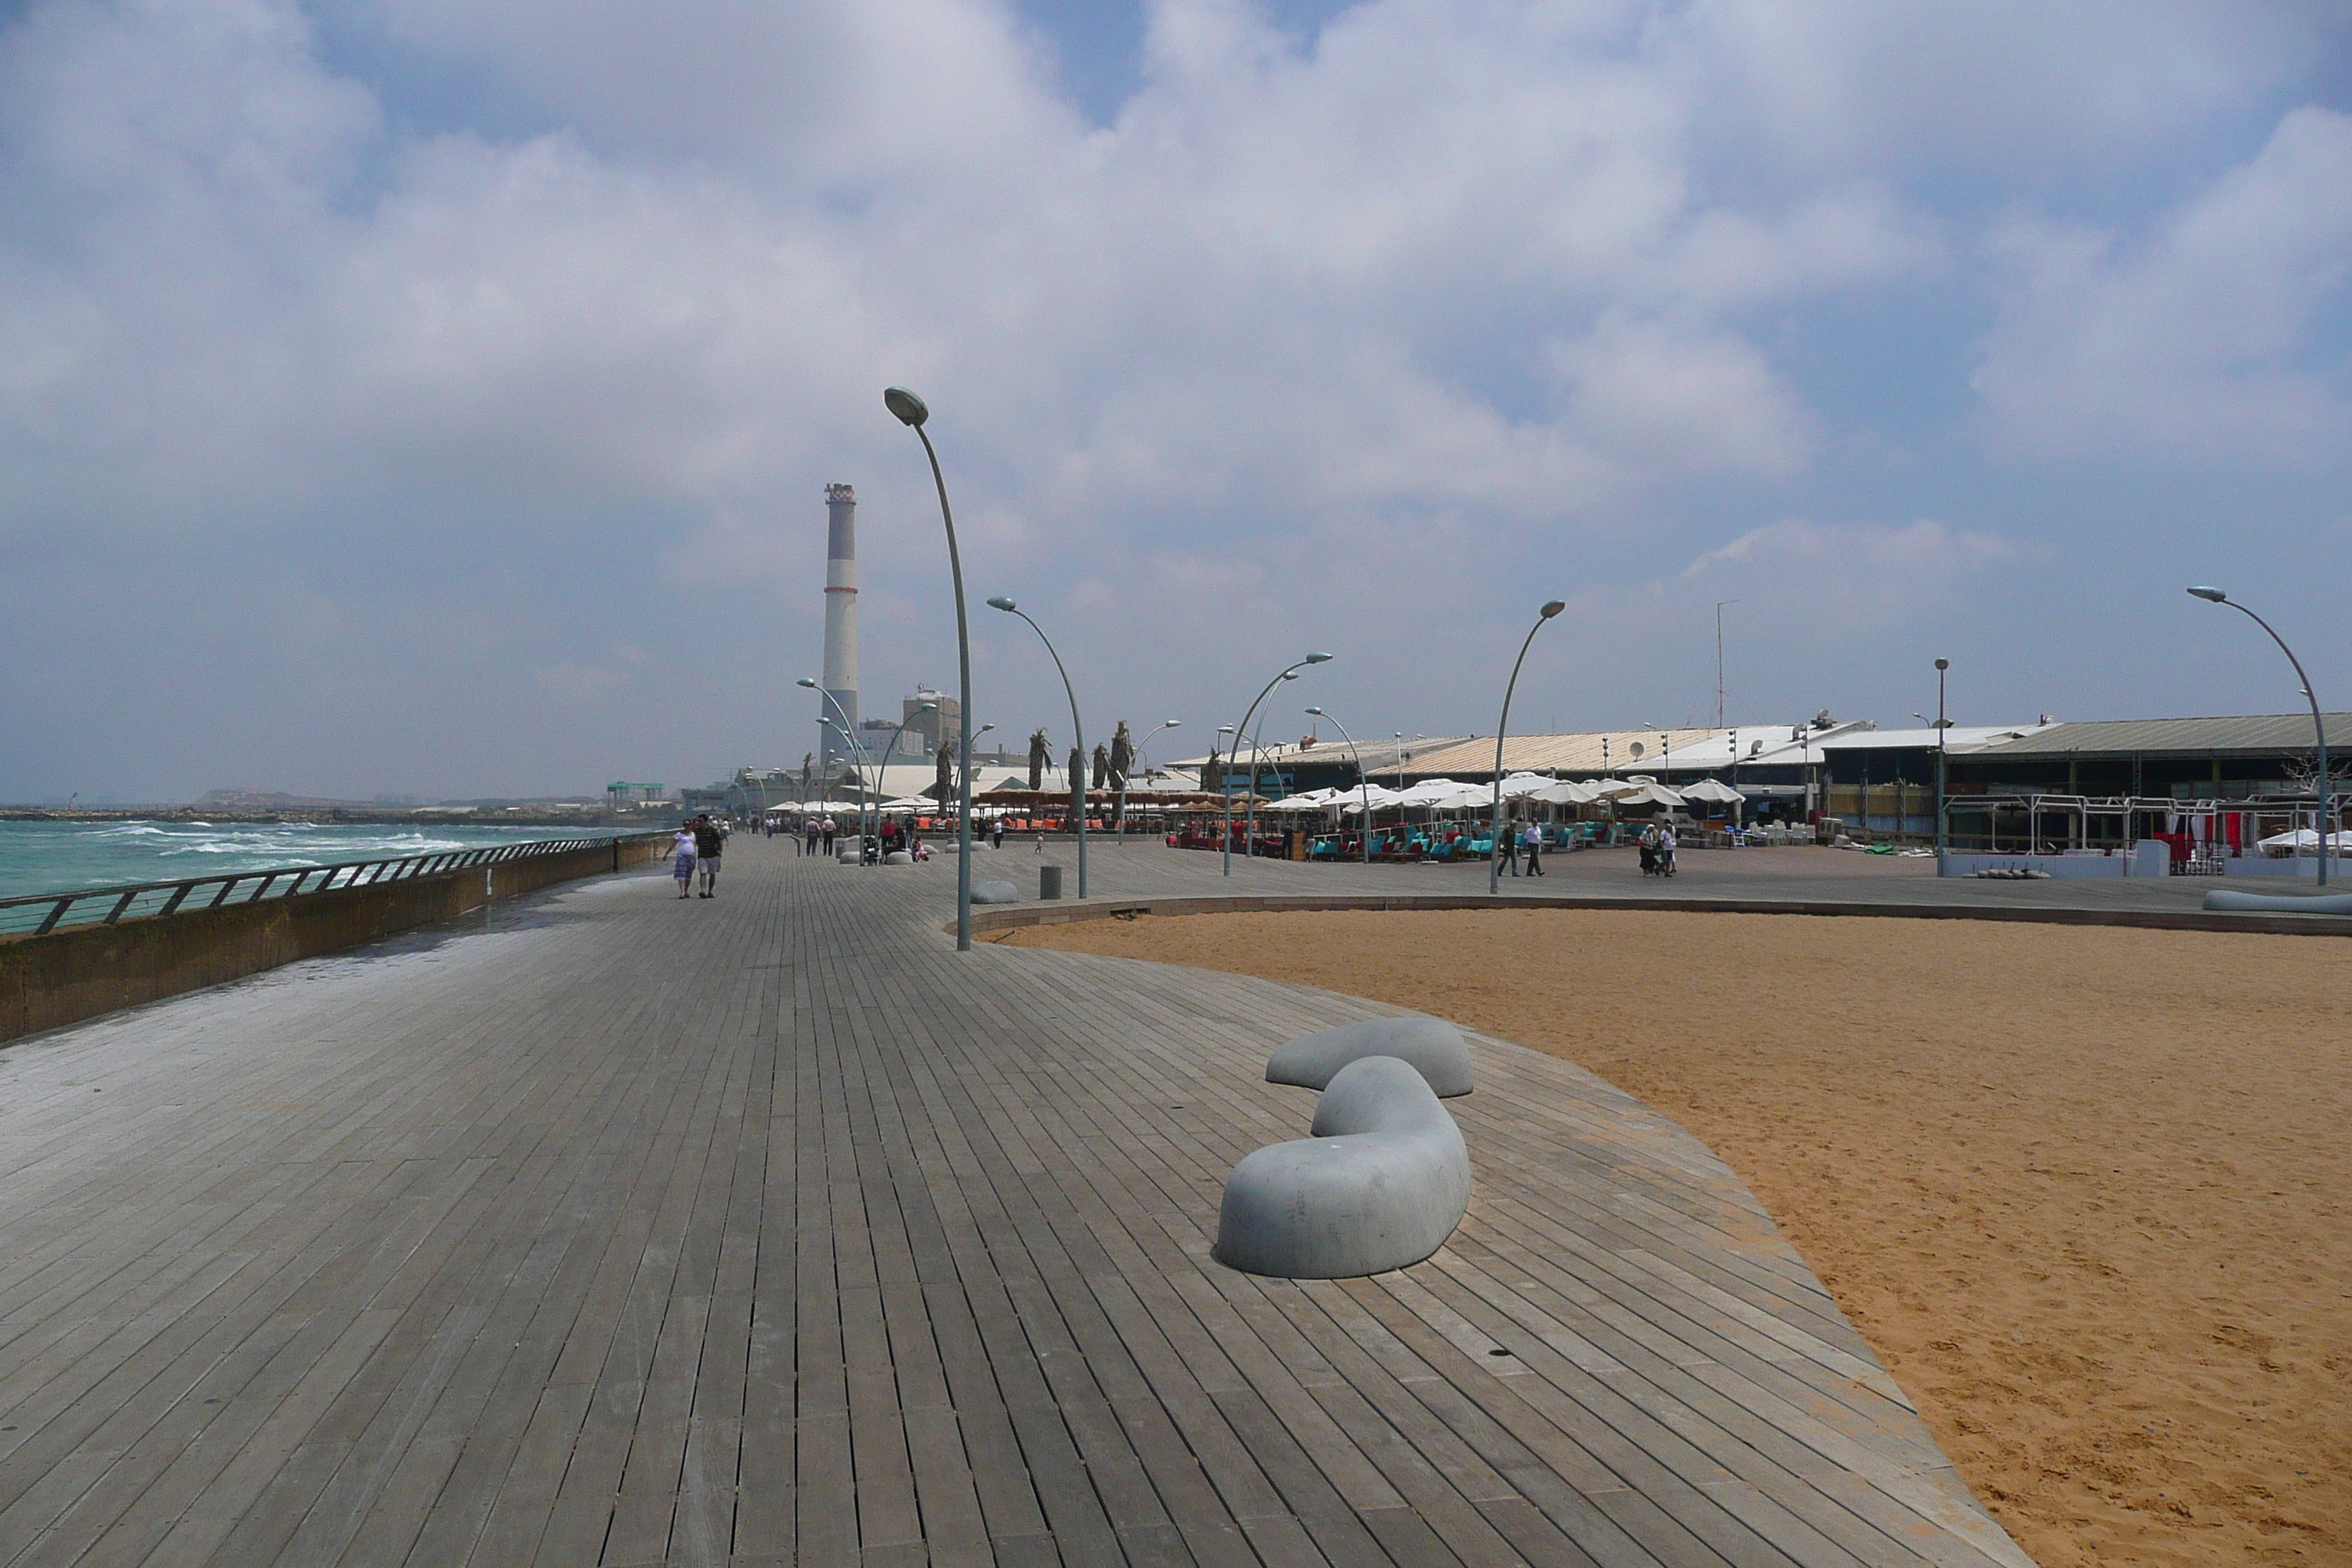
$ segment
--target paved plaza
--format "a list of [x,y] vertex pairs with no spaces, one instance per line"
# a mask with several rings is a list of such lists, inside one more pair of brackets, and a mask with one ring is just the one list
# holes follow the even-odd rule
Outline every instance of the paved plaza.
[[[718,900],[680,901],[659,871],[586,881],[429,931],[17,1043],[0,1059],[0,1563],[2024,1563],[1941,1458],[1901,1393],[1738,1180],[1694,1140],[1575,1067],[1508,1043],[1475,1040],[1476,1092],[1449,1103],[1471,1148],[1476,1188],[1467,1220],[1429,1263],[1367,1280],[1292,1283],[1232,1274],[1208,1259],[1223,1176],[1251,1149],[1306,1133],[1315,1096],[1261,1081],[1266,1051],[1297,1034],[1379,1011],[1370,1004],[1251,979],[1027,949],[951,950],[954,863],[863,870],[737,837]],[[1911,863],[1779,850],[1690,857],[1676,884],[1643,883],[1625,853],[1563,857],[1524,893],[1866,899],[2179,899],[2157,883],[1937,886]],[[1134,843],[1095,852],[1097,896],[1484,891],[1479,869],[1249,865]],[[1034,891],[1037,854],[1017,840],[982,863]]]

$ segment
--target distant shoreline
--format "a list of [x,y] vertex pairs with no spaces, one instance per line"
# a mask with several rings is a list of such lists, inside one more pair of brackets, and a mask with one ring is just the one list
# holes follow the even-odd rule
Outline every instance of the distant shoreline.
[[0,822],[155,822],[269,825],[551,826],[593,828],[622,828],[675,818],[682,808],[675,805],[660,810],[622,813],[557,812],[527,808],[495,808],[467,811],[436,809],[341,807],[247,809],[207,809],[189,805],[72,808],[0,805]]

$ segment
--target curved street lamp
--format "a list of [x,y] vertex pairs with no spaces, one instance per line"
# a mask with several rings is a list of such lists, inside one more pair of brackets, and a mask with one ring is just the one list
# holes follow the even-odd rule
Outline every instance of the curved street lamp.
[[1086,785],[1087,754],[1077,701],[1065,665],[1040,626],[1012,599],[999,595],[985,601],[990,607],[1015,616],[1031,626],[1046,647],[1063,680],[1072,712],[1077,765],[1073,782],[1073,794],[1076,797],[1076,827],[1079,900],[1087,898],[1087,819],[1089,808]]
[[[887,769],[892,752],[908,726],[922,713],[937,711],[936,703],[921,703],[912,714],[907,715],[894,731],[883,752],[877,769],[876,785],[877,837],[881,819],[881,797],[887,795]],[[861,863],[864,858],[861,847]]]
[[[882,397],[889,412],[919,435],[929,463],[941,509],[950,558],[957,621],[960,680],[960,752],[968,759],[972,742],[972,700],[967,614],[958,547],[948,495],[935,450],[924,428],[929,414],[922,399],[910,391],[897,386],[887,388]],[[959,802],[959,853],[956,948],[961,952],[971,949],[971,802],[969,767],[961,770],[962,781]]]
[[[1256,785],[1261,773],[1263,728],[1271,710],[1260,712],[1258,723],[1250,739],[1253,758],[1245,809],[1244,858],[1254,858],[1255,838],[1255,816]],[[1300,678],[1296,671],[1290,671],[1278,678],[1283,680],[1295,680]],[[1279,782],[1278,766],[1275,773]]]
[[[1122,847],[1127,835],[1127,803],[1128,783],[1126,773],[1120,773],[1118,801],[1118,843]],[[1134,760],[1144,761],[1144,751],[1150,741],[1161,732],[1181,726],[1181,720],[1171,719],[1164,721],[1150,731],[1134,748]]]
[[[1309,666],[1329,661],[1333,656],[1326,652],[1311,652],[1304,658],[1283,670],[1268,682],[1254,700],[1234,731],[1234,745],[1236,749],[1249,731],[1249,723],[1268,693],[1286,679],[1295,679],[1298,671]],[[1223,797],[1222,861],[1221,875],[1230,876],[1231,795],[1229,787],[1222,791]],[[1252,798],[1249,818],[1254,832],[1254,813],[1257,750],[1253,740],[1253,766],[1248,778]],[[1248,849],[1254,850],[1254,839]]]
[[1368,866],[1370,859],[1369,849],[1371,822],[1371,810],[1369,800],[1369,780],[1360,751],[1342,722],[1321,706],[1309,706],[1304,710],[1311,716],[1330,718],[1348,743],[1358,765],[1364,809],[1364,825],[1361,838],[1363,862]]
[[2319,830],[2317,884],[2324,887],[2327,884],[2331,844],[2334,837],[2332,779],[2329,773],[2324,720],[2312,685],[2294,653],[2266,620],[2242,605],[2230,599],[2222,590],[2209,586],[2190,586],[2185,591],[2194,597],[2239,610],[2255,621],[2288,658],[2311,709],[2315,729],[2317,771],[2318,824]]
[[865,767],[871,763],[871,755],[849,725],[845,710],[837,700],[813,678],[801,678],[795,682],[799,686],[817,692],[824,703],[830,703],[839,720],[824,718],[821,708],[821,725],[831,727],[846,741],[851,764],[858,771],[859,796],[860,859],[863,863],[863,841],[866,829],[866,810]]
[[859,858],[862,866],[866,834],[867,797],[865,765],[859,762],[861,748],[856,737],[838,721],[829,718],[821,721],[842,736],[851,748],[852,763],[858,779],[858,795]]
[[1523,642],[1507,686],[1498,721],[1490,825],[1490,897],[1499,892],[1499,868],[1501,861],[1502,796],[1499,789],[1503,779],[1504,743],[1507,731],[1507,713],[1517,677],[1533,637],[1542,626],[1563,612],[1564,601],[1553,600],[1541,605],[1538,617]]

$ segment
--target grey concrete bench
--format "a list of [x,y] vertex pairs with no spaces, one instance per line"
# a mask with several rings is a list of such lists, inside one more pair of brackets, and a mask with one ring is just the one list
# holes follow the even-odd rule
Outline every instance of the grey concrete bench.
[[974,882],[971,900],[975,904],[1008,904],[1019,901],[1020,895],[1016,885],[1009,880],[987,879]]
[[2202,907],[2209,910],[2222,910],[2352,915],[2352,894],[2270,894],[2216,889],[2206,892]]
[[1459,1028],[1444,1019],[1415,1016],[1368,1019],[1299,1037],[1276,1049],[1268,1058],[1265,1078],[1270,1082],[1323,1089],[1341,1068],[1365,1057],[1382,1056],[1401,1059],[1418,1068],[1435,1095],[1447,1098],[1468,1094],[1473,1089],[1469,1048]]
[[1416,1067],[1393,1057],[1364,1057],[1341,1068],[1324,1089],[1309,1138],[1260,1148],[1241,1161],[1225,1185],[1213,1257],[1226,1267],[1253,1274],[1297,1279],[1352,1278],[1401,1268],[1425,1259],[1442,1246],[1465,1214],[1471,1183],[1466,1145],[1452,1118]]

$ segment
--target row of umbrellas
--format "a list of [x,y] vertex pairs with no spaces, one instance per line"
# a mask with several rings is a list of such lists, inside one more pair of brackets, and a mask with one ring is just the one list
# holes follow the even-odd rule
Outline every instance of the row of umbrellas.
[[[1695,801],[1731,805],[1744,798],[1738,792],[1716,780],[1705,779],[1678,789],[1667,788],[1647,775],[1591,781],[1559,780],[1537,773],[1520,773],[1504,778],[1500,790],[1504,799],[1557,805],[1585,805],[1607,801],[1622,805],[1679,806]],[[1360,815],[1368,805],[1373,812],[1395,809],[1463,810],[1491,804],[1495,786],[1451,780],[1433,780],[1394,791],[1377,785],[1307,791],[1276,801],[1262,809],[1273,813],[1339,810],[1343,815]]]

